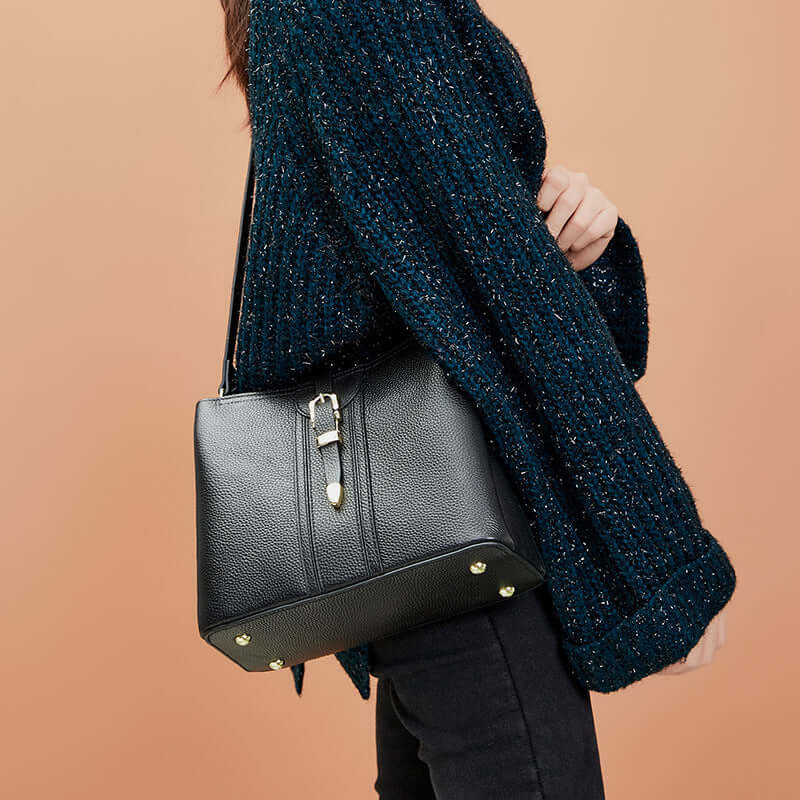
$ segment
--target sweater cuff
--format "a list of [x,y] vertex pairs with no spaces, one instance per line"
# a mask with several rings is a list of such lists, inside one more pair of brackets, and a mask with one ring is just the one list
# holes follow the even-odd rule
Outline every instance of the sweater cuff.
[[638,244],[630,228],[622,217],[618,217],[616,228],[605,250],[592,264],[577,272],[598,307],[601,315],[605,320],[625,364],[635,381],[642,377],[646,369],[649,333],[648,306],[644,268]]
[[578,680],[589,689],[600,692],[612,692],[669,666],[688,654],[701,637],[709,623],[728,602],[736,586],[736,573],[725,552],[714,538],[710,537],[710,545],[703,555],[685,565],[668,579],[652,597],[648,604],[616,626],[599,640],[578,645],[565,641],[563,647]]

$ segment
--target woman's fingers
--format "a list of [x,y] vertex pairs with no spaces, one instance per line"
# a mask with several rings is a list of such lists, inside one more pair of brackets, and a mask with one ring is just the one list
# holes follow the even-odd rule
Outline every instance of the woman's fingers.
[[[584,239],[583,247],[607,233],[600,223],[592,228],[594,222],[603,211],[608,209],[610,205],[600,190],[595,187],[587,185],[581,199],[566,223],[563,227],[558,238],[558,243],[563,251],[571,250],[579,250],[578,239]],[[590,238],[586,236],[591,228],[594,235]]]
[[609,241],[609,237],[596,240],[592,244],[577,251],[573,250],[569,250],[566,254],[569,261],[575,271],[579,271],[587,267],[596,261],[604,251]]
[[[565,226],[584,198],[588,185],[588,176],[584,173],[574,173],[561,166],[555,166],[547,172],[543,182],[543,187],[547,183],[546,196],[548,206],[545,210],[549,211],[546,222],[554,238],[559,239]],[[567,250],[559,240],[559,245],[562,250]]]
[[604,239],[610,239],[615,229],[618,216],[618,209],[603,198],[604,204],[594,216],[584,230],[571,242],[570,247],[574,252],[578,252],[597,241]]
[[699,658],[699,666],[704,666],[709,664],[713,658],[716,648],[718,623],[717,625],[716,620],[712,625],[703,643]]
[[546,213],[550,211],[558,198],[569,186],[570,176],[570,172],[565,168],[559,165],[545,168],[537,198],[540,209]]
[[712,663],[716,652],[724,645],[726,630],[726,609],[723,609],[709,624],[700,639],[687,655],[684,661],[679,661],[661,670],[658,674],[675,675],[682,674]]
[[594,262],[602,253],[613,235],[618,217],[617,209],[598,188],[590,184],[587,174],[583,172],[574,172],[561,165],[545,169],[537,200],[539,207],[547,214],[546,223],[552,235],[575,269],[582,269]]
[[683,663],[684,671],[695,669],[702,664],[703,648],[708,639],[709,634],[709,630],[707,629],[696,645],[692,649]]

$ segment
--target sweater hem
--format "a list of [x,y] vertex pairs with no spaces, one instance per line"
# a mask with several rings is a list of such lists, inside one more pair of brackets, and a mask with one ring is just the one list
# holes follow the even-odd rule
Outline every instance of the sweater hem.
[[736,586],[736,572],[720,544],[713,538],[703,555],[685,565],[665,582],[644,607],[620,623],[598,640],[581,644],[562,642],[565,652],[577,679],[588,689],[608,693],[623,688],[680,660],[695,646],[709,623],[728,602]]

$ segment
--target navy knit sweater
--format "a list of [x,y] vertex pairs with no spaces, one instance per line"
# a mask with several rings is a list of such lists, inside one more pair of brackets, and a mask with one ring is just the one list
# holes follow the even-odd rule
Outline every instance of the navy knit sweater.
[[[515,49],[472,0],[251,0],[248,85],[256,168],[256,196],[237,347],[235,391],[283,387],[324,363],[335,369],[367,359],[412,333],[479,408],[491,443],[506,465],[524,504],[548,570],[547,587],[559,619],[562,646],[577,679],[589,689],[612,692],[685,656],[734,590],[736,575],[724,551],[701,523],[692,494],[634,386],[645,369],[648,333],[644,272],[637,242],[622,218],[604,254],[583,272],[573,270],[549,231],[536,202],[546,151],[545,131],[527,73]],[[369,696],[367,643],[336,654],[363,697]],[[304,664],[292,668],[298,695],[302,690]]]

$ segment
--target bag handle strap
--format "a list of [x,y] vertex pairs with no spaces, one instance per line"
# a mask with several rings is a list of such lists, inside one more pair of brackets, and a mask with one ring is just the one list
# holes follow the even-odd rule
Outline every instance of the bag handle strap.
[[242,295],[252,219],[255,190],[254,146],[251,140],[244,196],[242,208],[228,321],[226,341],[219,394],[220,398],[230,392],[236,352],[237,334],[240,320]]

